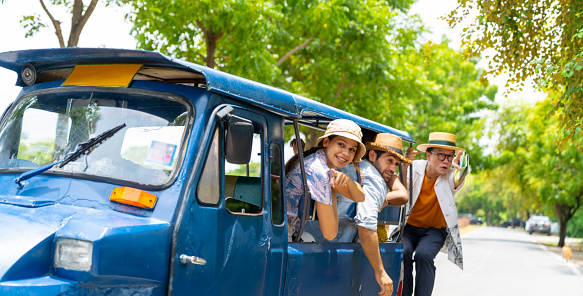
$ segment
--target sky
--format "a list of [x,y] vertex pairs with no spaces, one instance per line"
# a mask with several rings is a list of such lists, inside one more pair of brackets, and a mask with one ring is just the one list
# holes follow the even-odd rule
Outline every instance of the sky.
[[[59,48],[59,43],[52,26],[42,29],[38,34],[29,38],[24,38],[26,30],[21,27],[20,21],[24,15],[36,14],[47,20],[48,18],[42,9],[38,0],[5,0],[5,4],[0,4],[0,25],[2,29],[0,33],[0,52],[42,48]],[[111,6],[107,7],[100,1],[94,12],[89,19],[80,37],[79,47],[101,47],[135,49],[136,43],[135,39],[130,35],[131,25],[123,19],[128,9],[119,8]],[[12,71],[0,67],[0,113],[17,97],[21,88],[15,86],[17,75]],[[56,19],[62,20],[62,29],[67,40],[70,27],[70,17],[66,17],[66,11],[52,11]]]
[[[0,52],[40,48],[54,48],[59,46],[53,27],[46,27],[33,37],[29,38],[24,37],[26,30],[22,28],[19,22],[24,15],[37,14],[43,18],[48,19],[37,0],[5,0],[5,4],[0,4],[0,27],[4,29],[0,31]],[[128,8],[106,7],[101,1],[90,18],[81,35],[79,47],[101,47],[135,49],[136,41],[130,34],[131,24],[124,20],[124,16],[128,12]],[[451,48],[459,49],[461,43],[460,34],[461,28],[451,29],[445,21],[439,18],[455,8],[457,4],[457,0],[419,0],[411,7],[411,12],[419,14],[423,22],[434,32],[424,35],[425,40],[430,40],[435,43],[440,43],[444,34],[449,39]],[[17,75],[13,72],[0,67],[0,111],[4,110],[10,102],[14,100],[20,91],[20,87],[14,86]],[[512,93],[507,98],[503,95],[507,77],[501,75],[497,77],[488,77],[491,83],[498,85],[499,89],[496,101],[502,104],[509,99],[520,99],[533,102],[544,98],[544,94],[535,91],[527,87],[524,91]],[[63,31],[67,38],[69,29],[68,25],[70,20],[65,11],[54,12],[56,18],[63,21]],[[485,67],[487,62],[483,60],[479,65]]]

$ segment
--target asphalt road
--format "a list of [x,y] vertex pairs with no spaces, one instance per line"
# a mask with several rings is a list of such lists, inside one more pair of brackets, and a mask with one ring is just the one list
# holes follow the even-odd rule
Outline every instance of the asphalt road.
[[507,229],[492,227],[483,227],[472,231],[462,236],[464,259],[464,267],[463,271],[447,260],[447,254],[439,253],[435,261],[437,269],[436,281],[433,295],[459,296],[499,295],[542,295],[583,296],[583,270],[577,265],[573,263],[565,263],[560,256],[548,251],[544,246],[534,243],[534,239],[522,230]]

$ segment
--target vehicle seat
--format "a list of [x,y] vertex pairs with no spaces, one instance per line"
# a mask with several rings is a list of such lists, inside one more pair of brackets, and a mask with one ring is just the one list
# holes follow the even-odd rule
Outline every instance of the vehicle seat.
[[262,198],[261,189],[261,178],[257,177],[249,177],[225,175],[225,184],[226,206],[229,211],[235,213],[260,213],[261,211]]

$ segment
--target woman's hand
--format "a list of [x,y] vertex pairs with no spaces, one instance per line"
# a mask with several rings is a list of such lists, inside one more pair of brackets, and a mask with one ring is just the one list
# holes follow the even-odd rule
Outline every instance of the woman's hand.
[[342,186],[347,185],[348,180],[349,181],[352,181],[350,177],[349,178],[346,174],[337,171],[333,169],[330,171],[332,171],[335,177],[333,182],[332,183],[332,187],[335,188],[337,187],[335,186]]
[[360,184],[355,182],[347,175],[341,172],[335,171],[337,170],[331,169],[334,175],[334,179],[331,183],[332,188],[347,198],[352,200],[356,202],[361,202],[365,200],[364,192]]

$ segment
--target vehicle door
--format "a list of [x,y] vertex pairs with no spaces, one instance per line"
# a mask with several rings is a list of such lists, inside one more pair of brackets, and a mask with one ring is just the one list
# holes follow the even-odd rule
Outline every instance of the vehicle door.
[[[200,166],[187,197],[187,202],[184,208],[182,222],[179,227],[171,284],[172,295],[273,295],[279,293],[283,260],[283,247],[276,244],[270,248],[273,231],[280,232],[283,236],[283,204],[278,207],[281,212],[277,219],[271,217],[271,203],[270,198],[273,190],[281,192],[281,186],[270,177],[269,155],[273,147],[269,146],[266,117],[258,113],[235,107],[234,114],[253,123],[253,143],[251,159],[249,163],[241,165],[232,164],[225,158],[227,123],[220,123],[211,117],[206,143],[200,148]],[[274,272],[268,269],[268,261],[275,261]],[[186,256],[195,256],[206,261],[204,265],[191,263],[203,260]],[[272,220],[281,224],[274,231]],[[280,249],[275,256],[271,253],[275,249]],[[276,165],[275,174],[281,176]],[[273,282],[269,286],[266,281]]]

